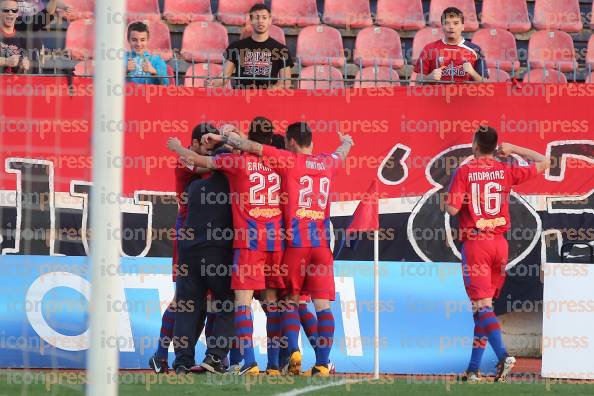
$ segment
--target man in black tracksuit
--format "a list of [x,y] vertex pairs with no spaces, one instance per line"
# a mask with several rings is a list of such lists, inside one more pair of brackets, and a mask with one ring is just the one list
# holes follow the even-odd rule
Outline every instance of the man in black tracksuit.
[[206,310],[206,295],[209,288],[212,293],[212,307],[216,317],[212,336],[207,339],[206,355],[202,366],[212,372],[226,372],[221,361],[227,356],[232,338],[235,334],[233,305],[234,295],[230,286],[231,281],[233,232],[229,185],[226,177],[221,172],[214,172],[209,178],[195,181],[188,186],[188,215],[180,233],[181,237],[178,241],[179,256],[176,286],[176,298],[177,306],[173,336],[176,358],[173,366],[177,373],[187,373],[195,363],[195,343],[200,334],[196,334],[198,320],[204,320]]

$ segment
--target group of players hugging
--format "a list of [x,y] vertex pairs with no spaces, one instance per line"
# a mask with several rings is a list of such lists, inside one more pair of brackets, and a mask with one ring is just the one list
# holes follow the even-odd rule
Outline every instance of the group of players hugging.
[[[251,122],[247,139],[232,125],[224,125],[218,130],[209,123],[200,124],[193,130],[191,143],[187,148],[176,138],[170,138],[166,146],[178,155],[181,165],[175,169],[179,209],[176,225],[177,237],[174,243],[174,279],[176,283],[175,298],[163,315],[161,333],[157,350],[148,363],[157,372],[168,371],[167,351],[172,341],[176,356],[173,367],[177,373],[206,371],[242,375],[256,375],[260,373],[254,352],[252,298],[258,299],[266,317],[267,375],[301,374],[302,356],[298,345],[299,333],[302,325],[315,352],[316,364],[303,375],[328,376],[335,370],[329,358],[334,336],[334,317],[329,304],[335,297],[333,257],[330,245],[330,192],[332,181],[353,145],[352,137],[338,133],[340,144],[332,154],[313,154],[313,133],[305,122],[290,124],[284,137],[274,134],[272,121],[258,116]],[[194,366],[194,347],[204,328],[207,347],[204,360],[199,366]],[[315,314],[308,310],[308,302],[313,302]]]

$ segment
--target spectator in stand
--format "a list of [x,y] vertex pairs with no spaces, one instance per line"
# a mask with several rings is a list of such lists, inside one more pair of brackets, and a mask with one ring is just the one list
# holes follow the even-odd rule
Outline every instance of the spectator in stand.
[[[19,15],[24,18],[30,17],[37,14],[41,13],[46,7],[44,0],[17,0],[18,4],[19,11]],[[71,13],[72,7],[58,0],[57,4],[57,8],[62,9],[67,13]],[[49,6],[50,1],[47,6]]]
[[164,60],[158,55],[151,55],[147,49],[148,42],[150,33],[147,25],[142,22],[132,22],[128,29],[128,42],[132,51],[126,53],[127,76],[128,75],[127,81],[130,82],[142,84],[169,85],[169,78],[165,77],[167,74],[167,66]]
[[0,73],[14,73],[21,72],[26,73],[31,70],[31,60],[38,60],[40,51],[42,46],[39,38],[35,37],[33,33],[46,27],[50,24],[56,11],[57,5],[57,0],[50,0],[45,9],[30,17],[24,18],[19,15],[19,3],[15,0],[0,0]]
[[212,86],[224,86],[225,80],[234,77],[240,77],[240,79],[234,79],[232,83],[235,88],[265,88],[274,89],[291,88],[291,69],[294,63],[287,47],[270,37],[269,30],[272,23],[270,8],[263,4],[256,4],[249,11],[250,22],[252,26],[252,36],[232,43],[225,52],[226,62],[221,79],[217,79],[212,82]]
[[423,50],[414,68],[415,72],[419,74],[419,79],[431,82],[442,81],[464,82],[469,81],[479,82],[489,77],[486,66],[480,47],[466,40],[461,36],[464,29],[464,16],[461,10],[454,7],[449,7],[444,10],[441,17],[442,27],[444,38],[428,44]]

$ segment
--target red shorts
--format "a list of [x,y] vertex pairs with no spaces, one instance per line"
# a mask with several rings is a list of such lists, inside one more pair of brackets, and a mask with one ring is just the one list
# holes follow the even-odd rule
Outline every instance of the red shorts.
[[284,284],[281,269],[282,251],[270,252],[265,252],[240,248],[242,249],[234,249],[233,264],[233,269],[231,279],[231,289],[236,290],[251,290],[276,289],[284,289]]
[[285,285],[289,294],[303,294],[302,292],[309,294],[312,299],[326,299],[331,301],[335,301],[335,289],[333,267],[333,255],[331,251],[328,247],[290,247],[285,250],[283,258],[283,264],[286,268],[287,275],[285,278]]
[[503,235],[495,235],[493,240],[465,240],[462,246],[462,267],[464,283],[468,295],[471,300],[478,300],[486,298],[497,298],[503,286],[506,274],[505,270],[508,260],[508,243]]

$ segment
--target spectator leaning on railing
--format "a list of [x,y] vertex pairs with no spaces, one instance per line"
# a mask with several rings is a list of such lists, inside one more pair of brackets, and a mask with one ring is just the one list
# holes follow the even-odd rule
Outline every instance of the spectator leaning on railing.
[[142,84],[169,85],[169,78],[166,78],[167,72],[167,67],[165,61],[158,55],[151,55],[147,49],[148,42],[150,33],[147,25],[142,22],[133,22],[128,29],[128,40],[131,50],[126,53],[127,81]]
[[441,17],[442,29],[444,33],[444,38],[428,44],[423,50],[414,68],[415,72],[419,74],[418,79],[430,81],[452,81],[456,82],[475,81],[481,82],[488,77],[486,65],[480,47],[464,39],[461,34],[464,29],[464,16],[461,10],[454,7],[450,7],[445,9]]
[[57,5],[57,0],[50,0],[46,8],[35,14],[26,17],[20,16],[19,3],[15,0],[0,0],[0,73],[4,73],[29,72],[31,68],[31,60],[38,60],[38,53],[41,49],[41,41],[32,33],[46,27],[50,24],[56,11]]
[[272,21],[270,9],[265,4],[256,4],[249,11],[250,22],[252,27],[252,36],[232,43],[225,52],[226,63],[223,72],[223,78],[213,80],[211,86],[224,86],[226,78],[239,77],[241,78],[233,81],[233,86],[240,88],[270,88],[275,89],[291,87],[291,69],[293,65],[293,60],[287,47],[270,37],[269,31]]

